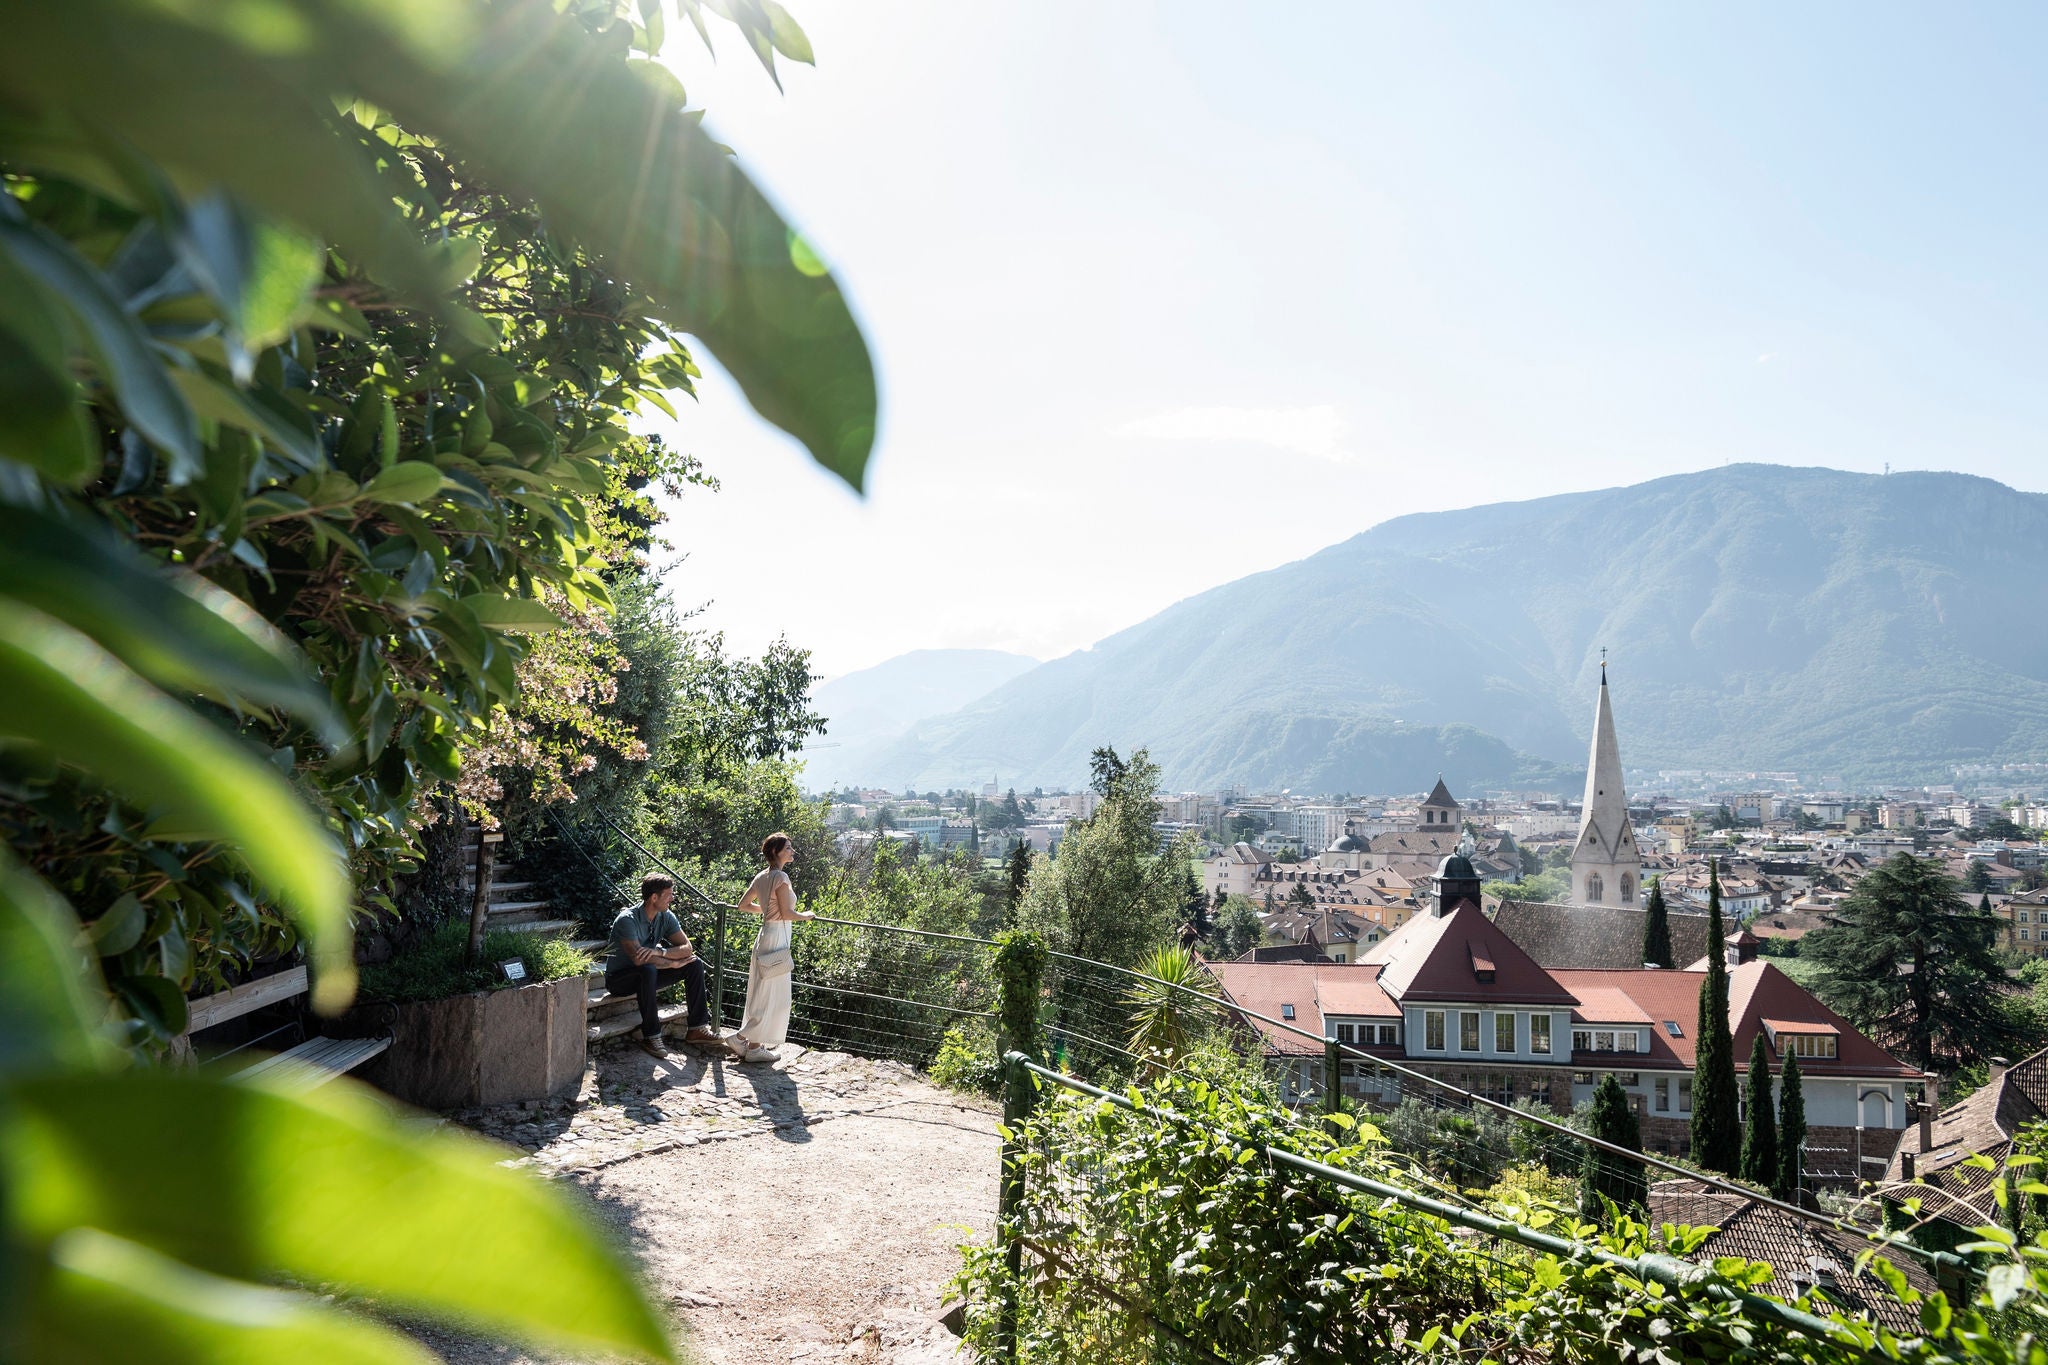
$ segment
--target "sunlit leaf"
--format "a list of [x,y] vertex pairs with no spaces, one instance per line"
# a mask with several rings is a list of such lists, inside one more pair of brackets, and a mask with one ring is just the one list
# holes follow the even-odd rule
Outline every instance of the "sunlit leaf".
[[86,769],[141,807],[155,807],[234,846],[253,873],[291,907],[307,938],[316,966],[315,1001],[323,1008],[338,1009],[352,996],[354,973],[347,908],[348,883],[332,844],[283,778],[210,723],[161,693],[84,635],[34,610],[0,599],[0,690],[9,700],[0,710],[0,734],[31,741],[61,761]]
[[[663,1329],[619,1255],[563,1195],[535,1178],[498,1167],[498,1150],[450,1133],[417,1137],[400,1128],[379,1104],[344,1080],[294,1097],[219,1078],[144,1071],[113,1085],[94,1078],[35,1078],[10,1089],[16,1137],[1,1153],[17,1226],[29,1237],[52,1238],[75,1226],[100,1228],[213,1275],[346,1286],[388,1307],[554,1344],[671,1360]],[[150,1161],[133,1161],[136,1134],[150,1134]]]
[[460,600],[480,624],[505,632],[541,632],[561,629],[564,623],[554,612],[541,603],[529,599],[507,598],[488,595],[473,595]]
[[392,1328],[323,1305],[306,1295],[240,1283],[199,1272],[137,1244],[97,1230],[82,1228],[63,1233],[48,1250],[49,1271],[33,1301],[26,1334],[33,1357],[51,1361],[165,1365],[270,1365],[290,1361],[317,1361],[324,1365],[430,1365],[439,1358]]
[[419,503],[438,493],[444,482],[440,469],[427,461],[401,461],[383,470],[361,488],[358,500],[382,503]]
[[247,210],[227,195],[215,191],[189,204],[175,242],[180,258],[221,309],[242,345],[250,350],[270,345],[283,338],[303,307],[309,290],[319,277],[322,257],[318,244]]

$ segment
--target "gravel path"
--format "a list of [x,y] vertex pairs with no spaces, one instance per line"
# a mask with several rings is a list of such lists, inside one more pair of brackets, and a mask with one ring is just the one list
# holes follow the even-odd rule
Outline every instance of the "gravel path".
[[[631,1248],[658,1296],[673,1308],[688,1350],[701,1365],[844,1361],[894,1365],[953,1365],[954,1339],[936,1320],[944,1286],[958,1266],[958,1246],[991,1233],[998,1175],[997,1115],[993,1107],[939,1090],[900,1065],[790,1047],[776,1067],[742,1066],[680,1048],[665,1062],[626,1046],[602,1052],[576,1102],[466,1112],[457,1120],[527,1150],[522,1161],[576,1186]],[[420,1337],[457,1365],[531,1365],[528,1355],[425,1330]]]

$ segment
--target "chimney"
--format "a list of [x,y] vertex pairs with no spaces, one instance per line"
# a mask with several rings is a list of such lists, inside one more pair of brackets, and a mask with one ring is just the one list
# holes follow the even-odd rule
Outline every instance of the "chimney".
[[1989,1059],[1989,1072],[1987,1082],[1987,1086],[1998,1082],[2006,1072],[2010,1065],[2009,1059],[2001,1056],[1995,1056]]
[[1919,1148],[1922,1153],[1932,1151],[1932,1123],[1934,1108],[1930,1101],[1924,1100],[1918,1105],[1919,1129]]
[[1916,1179],[1916,1154],[1909,1150],[1901,1153],[1902,1173],[1904,1181],[1910,1182]]

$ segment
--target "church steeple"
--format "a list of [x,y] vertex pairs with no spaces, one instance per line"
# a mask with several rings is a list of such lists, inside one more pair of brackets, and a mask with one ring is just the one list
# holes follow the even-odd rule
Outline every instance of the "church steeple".
[[1633,839],[1603,657],[1579,835],[1570,859],[1574,903],[1637,905],[1641,876],[1641,856]]

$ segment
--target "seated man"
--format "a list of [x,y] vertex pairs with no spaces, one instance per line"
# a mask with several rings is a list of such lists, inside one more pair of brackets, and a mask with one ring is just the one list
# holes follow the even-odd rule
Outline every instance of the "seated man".
[[637,994],[641,1018],[641,1047],[657,1057],[670,1055],[661,1034],[657,992],[679,980],[685,984],[689,1043],[712,1043],[719,1035],[710,1027],[705,963],[697,956],[671,907],[676,885],[668,876],[650,875],[641,882],[642,906],[622,911],[612,923],[605,981],[607,991],[613,994]]

